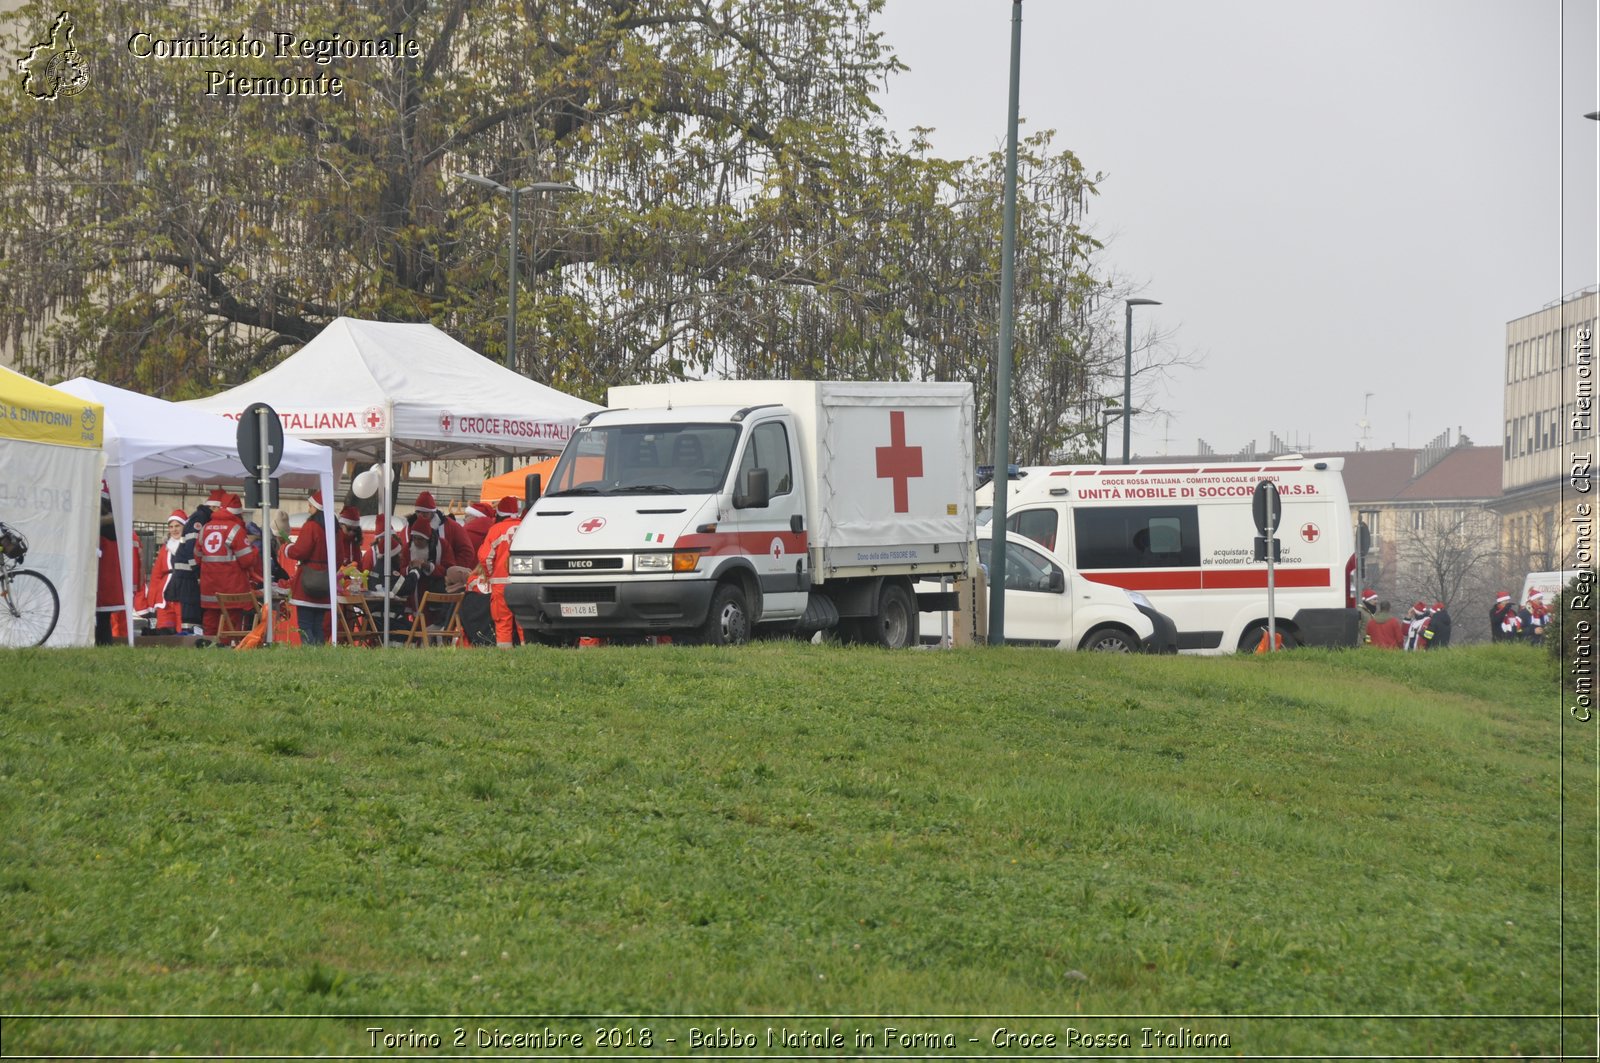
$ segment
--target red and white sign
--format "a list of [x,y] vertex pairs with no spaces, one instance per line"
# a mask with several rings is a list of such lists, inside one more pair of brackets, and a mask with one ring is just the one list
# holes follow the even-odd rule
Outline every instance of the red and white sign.
[[580,522],[577,526],[577,530],[582,534],[587,535],[592,534],[604,528],[607,522],[604,517],[592,517]]
[[1307,522],[1300,527],[1300,535],[1303,541],[1310,543],[1314,543],[1320,538],[1321,534],[1320,530],[1317,524],[1313,522]]
[[923,477],[922,447],[906,445],[906,416],[903,410],[894,410],[889,413],[890,445],[875,447],[877,478],[893,480],[893,510],[896,514],[910,512],[908,480]]

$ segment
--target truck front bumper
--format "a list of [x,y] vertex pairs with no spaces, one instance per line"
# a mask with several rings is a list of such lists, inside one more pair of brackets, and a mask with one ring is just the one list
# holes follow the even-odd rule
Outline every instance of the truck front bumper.
[[699,627],[707,617],[714,583],[707,579],[691,580],[648,580],[601,583],[510,582],[506,587],[506,602],[523,630],[570,635],[658,632]]

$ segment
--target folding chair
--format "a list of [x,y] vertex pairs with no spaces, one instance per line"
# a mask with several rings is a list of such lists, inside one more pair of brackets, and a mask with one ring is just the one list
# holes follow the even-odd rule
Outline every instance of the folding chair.
[[240,593],[219,593],[215,595],[220,616],[216,638],[219,643],[236,643],[250,633],[254,626],[255,614],[261,602],[258,592]]
[[[405,638],[405,645],[434,645],[449,642],[460,648],[464,643],[465,633],[460,620],[460,610],[464,597],[464,593],[438,593],[429,591],[423,593],[417,607],[411,628]],[[447,610],[444,623],[433,625],[428,624],[428,615],[432,607],[443,607]]]

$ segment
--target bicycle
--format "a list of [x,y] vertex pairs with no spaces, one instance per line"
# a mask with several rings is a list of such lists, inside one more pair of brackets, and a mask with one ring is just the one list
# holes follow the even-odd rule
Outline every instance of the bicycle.
[[26,539],[20,532],[0,522],[0,647],[17,648],[42,646],[49,638],[59,618],[59,596],[52,582],[41,573],[21,567],[28,548]]

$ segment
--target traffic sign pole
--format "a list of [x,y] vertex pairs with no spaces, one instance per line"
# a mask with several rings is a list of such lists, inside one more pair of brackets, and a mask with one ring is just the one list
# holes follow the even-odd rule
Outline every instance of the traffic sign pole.
[[[1267,556],[1268,648],[1268,652],[1274,652],[1277,646],[1275,615],[1275,559],[1277,543],[1275,536],[1269,536]],[[1267,493],[1267,522],[1269,527],[1275,531],[1278,523],[1275,511],[1279,500],[1277,490]]]
[[272,603],[272,548],[273,538],[270,531],[270,517],[272,505],[271,484],[272,461],[267,457],[271,452],[270,420],[274,413],[264,405],[256,408],[262,458],[258,467],[261,507],[261,534],[263,569],[263,610],[266,621],[266,644],[270,645],[274,639],[274,611]]

